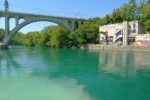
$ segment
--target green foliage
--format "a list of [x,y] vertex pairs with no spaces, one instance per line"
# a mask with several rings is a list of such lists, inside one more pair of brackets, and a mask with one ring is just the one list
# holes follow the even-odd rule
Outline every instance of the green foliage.
[[47,26],[49,27],[45,27],[40,33],[41,34],[41,38],[40,42],[41,46],[51,47],[50,46],[50,42],[51,34],[53,30],[55,27],[56,26]]
[[94,23],[88,22],[86,23],[85,23],[79,27],[76,31],[77,36],[77,40],[79,43],[80,44],[95,43],[99,42],[98,41],[98,37],[99,33],[98,34],[99,25]]
[[147,1],[147,2],[142,5],[142,11],[141,9],[142,13],[142,22],[144,23],[145,29],[146,31],[150,32],[150,0]]
[[37,36],[36,35],[40,33],[38,32],[30,32],[26,34],[23,39],[23,45],[30,46],[34,46],[39,42],[35,41],[38,40],[36,38]]
[[62,39],[61,36],[63,34],[64,30],[62,27],[58,26],[54,28],[51,34],[50,45],[53,47],[60,47],[61,39]]
[[61,26],[58,26],[54,27],[54,28],[51,34],[50,42],[50,46],[53,47],[71,47],[70,43],[69,45],[70,41],[70,38],[69,37],[70,33],[62,27]]
[[127,3],[123,4],[120,8],[116,9],[115,8],[111,14],[107,14],[104,18],[106,20],[107,24],[117,23],[128,20],[128,21],[132,20],[136,20],[140,19],[142,14],[141,9],[142,0],[139,4],[139,2],[136,2],[136,0],[131,0]]
[[150,4],[145,4],[142,9],[143,17],[146,19],[150,19]]
[[13,36],[9,42],[9,44],[14,45],[22,45],[22,40],[24,36],[25,35],[20,32],[17,33],[17,34]]
[[107,14],[105,17],[106,23],[108,24],[112,24],[113,22],[113,18],[112,14]]
[[37,46],[52,47],[70,47],[75,44],[72,43],[75,43],[72,37],[71,38],[71,33],[70,33],[62,27],[60,26],[47,26],[49,27],[45,27],[41,32],[30,32],[26,34],[25,34],[23,39],[22,44],[28,46]]
[[149,19],[144,22],[144,23],[146,31],[150,32],[150,19]]
[[139,6],[137,2],[136,4],[136,0],[130,0],[129,3],[123,5],[121,8],[123,16],[123,19],[126,20],[136,20],[140,18],[141,14],[141,12],[139,8],[141,6]]
[[124,21],[123,20],[123,18],[122,13],[120,9],[114,9],[113,14],[112,12],[113,20],[112,18],[114,24],[115,23],[116,23]]
[[77,35],[73,33],[69,33],[71,34],[68,34],[68,40],[69,38],[68,42],[69,40],[68,44],[68,47],[78,47]]
[[5,30],[4,29],[0,29],[0,42],[2,42],[2,40],[4,37]]
[[95,17],[97,18],[90,18],[88,22],[96,25],[99,27],[100,25],[104,25],[108,23],[107,22],[105,18],[101,18]]

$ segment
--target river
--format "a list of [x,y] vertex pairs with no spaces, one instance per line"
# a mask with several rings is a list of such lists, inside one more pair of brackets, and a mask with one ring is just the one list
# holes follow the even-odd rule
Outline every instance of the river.
[[70,49],[54,49],[46,48],[30,47],[30,48],[19,46],[10,46],[10,49],[0,51],[0,100],[150,100],[150,52],[134,51],[120,51],[108,50],[104,51],[98,50],[92,50]]

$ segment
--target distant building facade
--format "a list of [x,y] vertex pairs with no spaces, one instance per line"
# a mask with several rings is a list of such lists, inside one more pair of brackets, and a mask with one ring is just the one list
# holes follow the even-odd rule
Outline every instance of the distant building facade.
[[111,44],[120,45],[124,45],[124,46],[134,43],[137,35],[140,34],[144,34],[144,28],[140,25],[139,21],[123,21],[125,22],[113,24],[100,26],[99,28],[100,42],[102,44],[106,44],[110,45]]

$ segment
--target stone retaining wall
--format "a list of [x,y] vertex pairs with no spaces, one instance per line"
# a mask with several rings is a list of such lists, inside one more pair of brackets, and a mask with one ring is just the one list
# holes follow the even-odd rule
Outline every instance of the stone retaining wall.
[[92,44],[88,44],[90,45],[85,45],[80,48],[83,49],[96,49],[109,50],[111,49],[116,50],[129,50],[142,51],[150,51],[150,46],[114,46],[106,45]]

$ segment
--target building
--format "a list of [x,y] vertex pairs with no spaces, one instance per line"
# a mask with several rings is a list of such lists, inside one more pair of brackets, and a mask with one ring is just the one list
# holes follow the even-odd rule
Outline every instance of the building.
[[99,27],[100,41],[101,44],[106,44],[108,45],[113,44],[118,45],[122,45],[126,46],[135,42],[136,35],[139,34],[143,34],[144,32],[144,28],[140,25],[139,21],[125,21],[121,23],[112,24],[108,25],[104,25]]

